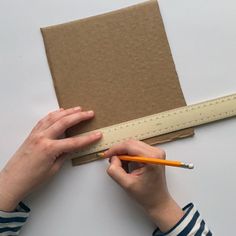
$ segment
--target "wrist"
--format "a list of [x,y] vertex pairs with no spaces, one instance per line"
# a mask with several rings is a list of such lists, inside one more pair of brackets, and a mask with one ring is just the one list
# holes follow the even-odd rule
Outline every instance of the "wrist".
[[180,206],[179,206],[171,196],[168,196],[167,198],[160,203],[160,202],[155,206],[152,208],[147,210],[147,212],[150,217],[159,229],[164,233],[166,232],[176,225],[179,221],[184,215],[184,213]]
[[15,191],[9,191],[11,190],[11,186],[9,183],[9,178],[4,171],[1,171],[0,174],[0,210],[3,211],[9,211],[7,212],[13,211],[15,210],[17,206],[20,201],[20,200],[13,192]]

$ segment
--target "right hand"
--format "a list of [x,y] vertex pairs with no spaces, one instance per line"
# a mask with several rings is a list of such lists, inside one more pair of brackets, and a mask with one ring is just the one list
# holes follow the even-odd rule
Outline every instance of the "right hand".
[[173,199],[169,193],[166,182],[165,171],[165,166],[144,164],[139,164],[138,168],[129,173],[127,173],[123,167],[121,162],[117,155],[128,155],[145,156],[153,158],[158,158],[165,159],[165,153],[162,149],[153,147],[144,143],[139,141],[130,140],[116,145],[112,147],[104,153],[105,157],[110,157],[110,165],[107,170],[108,174],[122,187],[139,203],[141,204],[160,229],[164,232],[168,231],[171,228],[182,218],[183,214],[182,210]]

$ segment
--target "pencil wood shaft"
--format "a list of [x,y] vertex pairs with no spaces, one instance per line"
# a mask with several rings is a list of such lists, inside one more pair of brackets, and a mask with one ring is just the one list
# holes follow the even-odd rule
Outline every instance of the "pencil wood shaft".
[[127,161],[131,161],[144,163],[151,164],[166,165],[170,166],[181,167],[182,163],[178,161],[173,161],[160,159],[154,158],[145,157],[135,156],[126,156],[122,155],[117,157],[119,157],[119,159]]
[[[117,157],[121,160],[126,161],[137,162],[149,164],[165,165],[168,166],[180,167],[189,169],[193,169],[193,164],[189,164],[178,161],[167,160],[155,158],[146,157],[138,156],[118,155],[120,156]],[[104,153],[98,153],[97,155],[102,158],[105,158]]]

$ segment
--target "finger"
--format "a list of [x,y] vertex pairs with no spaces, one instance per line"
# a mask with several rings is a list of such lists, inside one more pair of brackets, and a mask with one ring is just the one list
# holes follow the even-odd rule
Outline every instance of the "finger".
[[139,168],[131,171],[130,174],[137,176],[140,176],[144,174],[146,170],[146,167],[141,167],[143,168]]
[[116,155],[120,155],[124,154],[129,155],[134,155],[151,157],[158,158],[163,158],[165,157],[165,153],[162,149],[153,147],[140,141],[133,140],[129,140],[115,145],[108,150],[104,153],[105,157],[110,157]]
[[127,140],[129,141],[122,142],[117,144],[113,146],[108,150],[104,152],[104,154],[107,158],[108,157],[119,155],[125,154],[132,155],[136,155],[141,151],[139,146],[140,146],[139,142],[137,141],[131,140]]
[[52,175],[56,174],[61,168],[63,165],[66,159],[66,156],[61,155],[63,156],[58,157],[54,163],[51,169]]
[[111,159],[111,161],[110,165],[107,170],[108,175],[119,184],[123,187],[126,188],[130,185],[131,179],[128,173],[122,168],[122,164],[120,160],[117,156],[113,156]]
[[136,170],[144,167],[145,166],[147,165],[143,163],[133,162],[129,162],[128,167],[130,173]]
[[75,107],[73,108],[66,109],[60,108],[60,109],[50,113],[45,117],[38,122],[34,129],[35,130],[41,130],[41,131],[46,129],[52,125],[57,121],[63,117],[77,112],[79,112],[83,109],[80,107]]
[[142,149],[142,154],[139,155],[143,155],[148,157],[157,158],[159,158],[164,159],[165,157],[165,151],[162,149],[158,147],[154,147],[141,141],[135,141],[139,143],[139,148]]
[[143,154],[149,157],[156,158],[164,159],[166,158],[166,154],[164,150],[158,147],[152,146],[143,142],[139,141],[140,143],[140,147],[142,146],[144,151],[145,148],[145,153]]
[[102,138],[102,133],[100,132],[94,132],[87,135],[74,137],[72,138],[68,138],[55,141],[56,143],[56,148],[59,153],[66,153],[71,152],[78,151],[83,148],[95,142],[96,142]]
[[73,114],[65,116],[59,120],[51,126],[45,131],[45,135],[50,138],[56,138],[63,134],[65,131],[67,129],[81,122],[82,121],[90,119],[94,117],[94,112],[92,111],[87,111],[85,112],[77,112]]

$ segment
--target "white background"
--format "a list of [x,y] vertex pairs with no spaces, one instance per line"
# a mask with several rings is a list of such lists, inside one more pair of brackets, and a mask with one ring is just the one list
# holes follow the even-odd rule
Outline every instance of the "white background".
[[[25,0],[0,0],[0,107],[1,111],[0,134],[0,162],[1,168],[15,151],[38,120],[49,112],[58,108],[40,32],[40,27],[61,23],[102,13],[128,6],[143,1],[133,0],[46,0],[39,1]],[[82,166],[72,168],[69,160],[59,174],[51,181],[28,198],[26,202],[32,209],[31,217],[22,231],[22,235],[29,236],[43,236],[87,235],[118,236],[122,235],[137,236],[151,235],[154,227],[138,205],[133,202],[105,173],[107,162],[96,162]],[[186,100],[188,104],[236,92],[236,59],[236,2],[232,0],[160,0],[160,6],[173,56]],[[196,168],[192,171],[171,168],[167,168],[167,175],[170,191],[176,199],[182,206],[191,201],[195,203],[215,235],[234,235],[236,190],[235,186],[236,170],[235,146],[236,142],[236,123],[235,119],[224,121],[196,128],[194,137],[162,145],[166,149],[168,158],[194,162]]]

